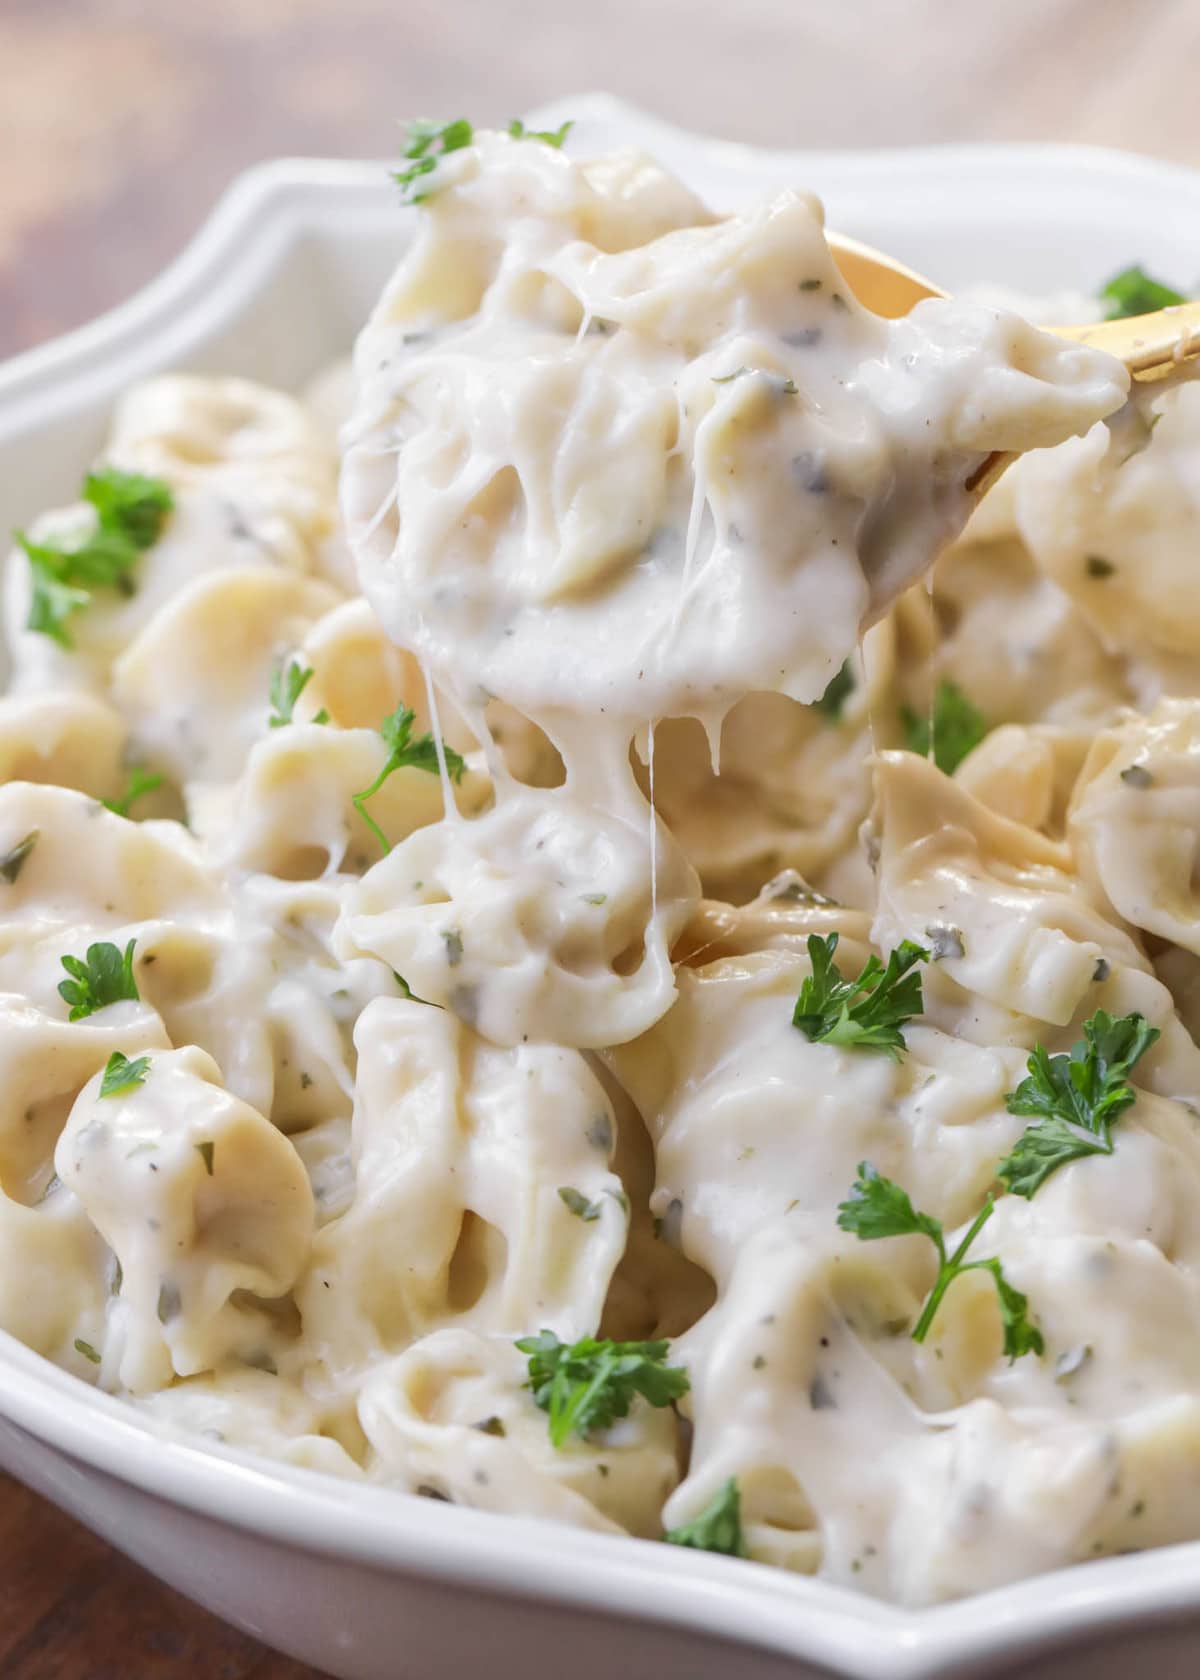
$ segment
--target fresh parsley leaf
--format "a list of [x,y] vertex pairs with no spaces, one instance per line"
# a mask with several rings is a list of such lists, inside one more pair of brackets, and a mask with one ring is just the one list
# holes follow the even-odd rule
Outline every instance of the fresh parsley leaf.
[[143,1084],[150,1066],[150,1057],[144,1056],[131,1060],[118,1051],[111,1054],[105,1066],[99,1092],[100,1098],[108,1098],[120,1095]]
[[691,1521],[664,1533],[666,1543],[742,1558],[749,1557],[741,1525],[740,1494],[736,1479],[731,1477],[723,1485],[707,1506]]
[[652,1406],[665,1408],[689,1390],[689,1378],[684,1368],[668,1366],[669,1341],[619,1342],[584,1337],[568,1347],[551,1330],[543,1329],[538,1336],[519,1339],[515,1346],[528,1357],[529,1378],[525,1386],[531,1390],[537,1407],[548,1413],[550,1438],[555,1448],[561,1448],[572,1434],[583,1438],[627,1415],[636,1395],[642,1395]]
[[99,528],[104,531],[121,534],[138,549],[147,549],[156,543],[175,502],[170,487],[162,480],[108,466],[86,476],[82,496],[96,511]]
[[590,1201],[584,1194],[574,1187],[565,1186],[558,1189],[558,1196],[570,1212],[585,1222],[593,1222],[600,1218],[602,1210],[602,1203]]
[[[439,774],[437,742],[429,731],[413,740],[412,731],[415,715],[412,709],[402,704],[383,721],[379,729],[389,754],[381,771],[369,787],[352,796],[352,801],[362,819],[375,836],[385,855],[391,850],[390,842],[366,811],[365,802],[374,795],[393,772],[404,767],[419,768],[435,775]],[[447,773],[455,783],[460,783],[465,767],[465,760],[454,749],[443,743]]]
[[999,1259],[967,1261],[966,1254],[995,1209],[990,1195],[952,1255],[947,1255],[941,1221],[915,1209],[907,1193],[893,1181],[880,1175],[870,1162],[859,1163],[858,1176],[849,1198],[838,1206],[838,1227],[867,1241],[914,1233],[926,1236],[935,1246],[939,1263],[938,1275],[912,1333],[914,1341],[923,1343],[945,1293],[958,1276],[972,1270],[985,1270],[993,1277],[1003,1329],[1004,1351],[1011,1362],[1029,1352],[1040,1354],[1045,1350],[1042,1334],[1028,1316],[1028,1299],[1005,1279]]
[[[1040,1330],[1028,1315],[1028,1300],[1025,1294],[1014,1287],[1005,1278],[1000,1260],[994,1257],[973,1264],[979,1269],[988,1271],[993,1279],[1002,1323],[1004,1352],[1011,1363],[1029,1352],[1041,1356],[1045,1350],[1044,1339]],[[959,1268],[963,1270],[972,1269],[969,1265]],[[989,1200],[988,1209],[993,1205]]]
[[40,831],[34,828],[5,853],[0,856],[0,875],[10,884],[15,883],[24,864],[40,837]]
[[1107,1144],[1098,1137],[1088,1137],[1060,1118],[1055,1117],[1026,1130],[1012,1150],[998,1166],[997,1175],[1012,1193],[1030,1199],[1047,1179],[1060,1167],[1088,1155],[1112,1153],[1111,1140]]
[[918,713],[906,705],[901,705],[900,712],[906,748],[920,756],[929,757],[931,746],[935,765],[946,774],[951,774],[989,731],[982,714],[960,687],[948,678],[939,682],[934,698],[932,717]]
[[142,766],[131,766],[126,791],[116,800],[103,800],[102,804],[109,810],[122,817],[129,817],[131,808],[134,802],[159,788],[163,783],[165,778],[162,774],[148,771]]
[[1116,274],[1100,289],[1099,297],[1107,304],[1106,319],[1130,317],[1153,312],[1166,307],[1182,304],[1187,300],[1181,293],[1153,278],[1139,265],[1135,264]]
[[123,953],[110,942],[95,943],[88,947],[85,961],[70,955],[60,957],[61,964],[71,978],[59,983],[58,992],[70,1006],[69,1020],[73,1021],[86,1017],[114,1003],[124,1000],[139,1000],[139,994],[132,968],[136,940],[130,939]]
[[31,576],[31,598],[27,628],[51,636],[66,648],[72,646],[68,625],[71,616],[89,606],[94,588],[109,588],[131,595],[134,587],[131,575],[141,553],[157,541],[174,504],[171,489],[164,481],[107,467],[86,476],[82,494],[96,514],[93,531],[71,545],[55,540],[36,542],[20,529],[13,534],[29,561]]
[[851,662],[848,658],[830,681],[820,698],[813,703],[815,710],[830,723],[836,723],[840,720],[846,701],[857,686],[856,679],[851,666]]
[[[295,704],[314,674],[313,668],[303,666],[298,659],[290,659],[284,667],[278,667],[270,674],[269,693],[272,711],[268,721],[272,729],[292,724]],[[318,724],[327,724],[330,716],[325,708],[321,708],[311,721]]]
[[15,531],[14,537],[25,553],[30,565],[31,595],[26,628],[47,635],[66,648],[73,646],[67,626],[72,615],[90,605],[91,593],[62,582],[58,569],[61,563],[59,555],[43,545],[35,544],[21,531]]
[[511,138],[540,141],[556,149],[561,149],[574,123],[574,119],[565,121],[558,129],[551,131],[535,131],[527,129],[521,119],[513,119],[509,122],[507,131]]
[[473,125],[465,119],[456,119],[446,123],[438,123],[423,118],[408,124],[405,134],[405,146],[402,156],[408,166],[393,172],[392,178],[402,189],[409,204],[422,203],[432,195],[430,189],[419,190],[425,177],[432,173],[443,156],[471,145],[474,138]]
[[895,1182],[879,1174],[872,1164],[865,1162],[859,1164],[859,1175],[849,1200],[839,1205],[838,1224],[841,1229],[856,1235],[862,1240],[875,1240],[898,1235],[924,1234],[943,1252],[943,1228],[940,1222],[928,1214],[915,1210],[907,1192]]
[[813,1042],[826,1042],[849,1048],[884,1049],[897,1061],[906,1047],[901,1028],[923,1011],[922,976],[912,971],[918,962],[929,960],[929,951],[906,939],[889,957],[885,967],[873,953],[855,980],[846,980],[833,962],[840,936],[835,932],[825,937],[810,934],[807,943],[813,973],[802,985],[793,1013],[793,1024]]
[[1133,1068],[1160,1035],[1139,1013],[1117,1018],[1098,1010],[1083,1026],[1084,1037],[1068,1053],[1049,1057],[1043,1045],[1036,1045],[1027,1063],[1028,1075],[1005,1099],[1009,1113],[1035,1117],[1037,1123],[1027,1129],[997,1170],[997,1175],[1012,1193],[1030,1199],[1053,1172],[1074,1159],[1113,1152],[1112,1128],[1137,1097],[1127,1079]]

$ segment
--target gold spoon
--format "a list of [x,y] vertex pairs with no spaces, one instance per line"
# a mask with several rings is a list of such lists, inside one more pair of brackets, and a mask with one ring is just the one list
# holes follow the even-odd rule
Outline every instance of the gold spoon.
[[[1108,352],[1124,363],[1133,378],[1142,383],[1164,378],[1183,362],[1200,354],[1200,301],[1192,301],[1148,314],[1085,324],[1047,327],[1055,335]],[[898,319],[924,298],[947,296],[945,292],[908,267],[858,241],[836,234],[828,234],[828,244],[844,277],[860,303],[881,316]],[[993,453],[978,467],[967,481],[967,488],[980,494],[990,487],[1016,456]]]

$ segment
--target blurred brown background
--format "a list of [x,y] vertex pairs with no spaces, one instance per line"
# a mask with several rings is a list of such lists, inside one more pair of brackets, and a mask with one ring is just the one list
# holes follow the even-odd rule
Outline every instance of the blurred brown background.
[[[606,87],[695,129],[780,145],[893,145],[970,139],[1075,140],[1133,148],[1200,165],[1200,130],[1188,73],[1200,57],[1200,0],[862,0],[346,0],[0,0],[0,357],[43,340],[122,300],[178,251],[235,173],[250,162],[287,153],[388,156],[403,118],[420,114],[501,120],[559,94]],[[0,1673],[8,1680],[301,1680],[310,1672],[268,1653],[149,1580],[83,1531],[0,1477]]]
[[122,299],[178,250],[235,172],[251,161],[285,153],[386,156],[395,143],[398,120],[418,113],[504,119],[556,94],[606,87],[693,127],[772,144],[863,145],[970,139],[1071,139],[1119,145],[1200,163],[1200,127],[1183,72],[1200,57],[1200,0],[1007,0],[996,6],[960,0],[176,0],[0,0],[0,356],[32,344]]

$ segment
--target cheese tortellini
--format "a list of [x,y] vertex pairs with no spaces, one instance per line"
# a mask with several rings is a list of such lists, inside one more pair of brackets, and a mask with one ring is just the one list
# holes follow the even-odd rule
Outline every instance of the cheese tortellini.
[[[12,679],[0,703],[0,1328],[166,1427],[408,1495],[721,1551],[919,1605],[1077,1561],[1200,1534],[1200,641],[1186,570],[1200,536],[1200,410],[1185,381],[1127,403],[1124,369],[983,302],[932,300],[895,323],[861,309],[829,256],[818,202],[794,191],[721,218],[637,153],[580,163],[550,137],[488,134],[421,159],[411,239],[354,353],[298,398],[235,378],[161,375],[128,392],[81,500],[35,519],[12,554],[2,600]],[[1028,452],[977,508],[968,484],[992,451]],[[1053,1158],[1033,1189],[1012,1168],[1033,1124]],[[867,1230],[860,1209],[883,1184],[892,1223]]]

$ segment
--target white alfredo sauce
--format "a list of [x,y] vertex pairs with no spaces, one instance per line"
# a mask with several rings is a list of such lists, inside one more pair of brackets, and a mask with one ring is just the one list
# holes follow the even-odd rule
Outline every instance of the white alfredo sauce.
[[[335,369],[302,401],[237,380],[156,378],[121,404],[104,459],[163,480],[175,506],[125,593],[96,591],[62,645],[27,624],[34,573],[18,553],[3,596],[14,675],[0,730],[0,1327],[171,1426],[406,1492],[653,1539],[694,1520],[732,1480],[750,1557],[914,1604],[932,1602],[1084,1558],[1200,1535],[1200,1129],[1200,768],[1200,662],[1187,579],[1200,534],[1198,410],[1186,388],[1154,393],[1110,429],[1128,386],[1120,366],[980,303],[928,302],[897,323],[864,313],[831,263],[816,201],[791,191],[719,220],[652,162],[633,153],[581,163],[541,140],[484,134],[424,175],[412,240],[357,346],[353,384]],[[1026,1123],[1006,1106],[1035,1045],[1066,1053],[1095,1011],[1142,1015],[1159,1031],[1108,1154],[1071,1161],[1029,1200],[1002,1194],[974,1249],[1024,1295],[1044,1349],[1008,1362],[991,1273],[955,1280],[921,1344],[910,1334],[936,1274],[934,1245],[919,1234],[863,1243],[837,1217],[864,1159],[960,1241]],[[514,1341],[547,1328],[560,1337],[667,1338],[691,1385],[677,1413],[639,1399],[613,1426],[554,1445]],[[843,974],[912,938],[934,951],[900,1057],[810,1039],[791,1023],[813,936],[838,932]],[[137,993],[69,1021],[62,961],[106,940],[131,956]],[[906,751],[947,678],[978,714],[957,767]],[[403,706],[437,757],[390,773],[380,722]],[[971,474],[992,451],[1029,452],[972,519]],[[80,505],[37,522],[37,542],[86,535],[94,514]],[[135,809],[116,813],[131,763],[166,778]],[[310,673],[283,717],[271,692],[293,660]],[[114,1053],[141,1073],[105,1091]],[[334,428],[346,436],[338,528]]]

